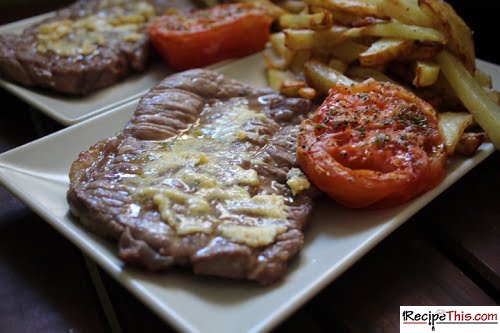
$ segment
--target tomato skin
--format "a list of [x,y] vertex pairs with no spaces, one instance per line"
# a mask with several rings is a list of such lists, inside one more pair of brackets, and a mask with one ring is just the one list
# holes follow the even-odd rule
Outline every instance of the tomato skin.
[[434,110],[429,104],[402,88],[392,84],[381,84],[371,79],[352,87],[338,86],[330,89],[330,95],[312,117],[301,124],[298,140],[298,160],[303,170],[310,180],[321,190],[345,206],[353,208],[381,208],[395,206],[408,201],[438,185],[446,176],[446,157],[442,140],[437,127],[437,117]]
[[168,14],[158,18],[149,26],[148,30],[153,46],[174,70],[183,70],[206,66],[229,58],[245,56],[262,50],[270,37],[270,26],[273,20],[270,16],[250,4],[230,4],[217,6],[206,10],[200,10],[185,14]]

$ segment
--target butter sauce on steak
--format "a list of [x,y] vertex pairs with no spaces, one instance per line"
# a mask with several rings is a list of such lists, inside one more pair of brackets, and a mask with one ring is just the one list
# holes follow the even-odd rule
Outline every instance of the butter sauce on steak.
[[119,255],[124,261],[143,266],[151,270],[161,270],[174,265],[192,265],[194,273],[255,280],[263,284],[273,283],[285,273],[288,260],[298,252],[303,243],[302,229],[312,210],[312,198],[316,192],[298,168],[296,157],[296,143],[298,125],[312,108],[311,102],[303,99],[284,98],[271,89],[255,89],[208,70],[192,70],[168,77],[142,98],[133,117],[122,132],[98,143],[80,155],[71,168],[68,199],[72,213],[77,216],[82,224],[96,233],[119,239]]
[[189,1],[155,0],[80,0],[74,4],[56,12],[56,15],[28,28],[20,35],[10,34],[0,35],[0,77],[27,86],[40,87],[72,95],[84,95],[90,92],[110,85],[135,72],[140,72],[145,69],[149,56],[150,46],[146,26],[153,17],[171,8],[188,9],[193,8]]

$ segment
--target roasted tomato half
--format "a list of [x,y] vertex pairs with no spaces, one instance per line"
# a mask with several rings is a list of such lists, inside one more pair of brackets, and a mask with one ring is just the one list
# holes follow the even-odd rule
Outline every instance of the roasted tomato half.
[[372,80],[348,87],[340,85],[331,88],[329,96],[311,117],[302,123],[298,140],[298,158],[301,166],[308,177],[317,187],[342,204],[354,208],[378,208],[394,206],[405,202],[437,186],[446,176],[446,158],[443,142],[438,130],[438,121],[435,110],[427,103],[401,87],[390,83],[382,83]]
[[169,64],[173,69],[182,70],[205,66],[229,58],[245,56],[263,49],[270,36],[270,26],[273,19],[261,9],[247,3],[216,6],[212,8],[185,13],[176,12],[168,13],[158,18],[149,26],[148,30],[153,45],[160,54]]

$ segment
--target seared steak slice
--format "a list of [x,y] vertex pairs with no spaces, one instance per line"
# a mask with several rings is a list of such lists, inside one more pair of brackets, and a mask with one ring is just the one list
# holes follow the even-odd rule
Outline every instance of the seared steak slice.
[[52,17],[27,29],[20,35],[0,35],[0,77],[27,86],[45,88],[67,94],[83,95],[97,89],[111,85],[134,72],[140,72],[144,70],[149,57],[149,41],[145,26],[154,15],[162,12],[171,6],[181,6],[177,3],[167,0],[81,0],[59,11]]
[[84,226],[97,233],[119,240],[119,255],[124,261],[143,266],[151,270],[161,270],[174,265],[192,265],[195,273],[255,280],[263,284],[273,283],[285,273],[288,260],[298,252],[303,243],[302,229],[311,213],[314,191],[298,168],[296,158],[296,141],[299,124],[311,109],[311,104],[308,100],[286,98],[269,89],[255,89],[208,70],[192,70],[171,76],[158,84],[141,100],[133,117],[123,131],[108,139],[101,141],[80,155],[71,168],[68,201],[72,212]]

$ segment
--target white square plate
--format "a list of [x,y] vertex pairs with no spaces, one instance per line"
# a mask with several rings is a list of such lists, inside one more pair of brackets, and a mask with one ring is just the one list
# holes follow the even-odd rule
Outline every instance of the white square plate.
[[[137,104],[137,100],[127,103],[116,109],[54,134],[0,155],[0,181],[42,217],[91,257],[110,274],[139,298],[161,317],[182,331],[223,333],[236,332],[255,332],[270,329],[327,285],[409,218],[483,160],[495,150],[492,144],[484,144],[473,158],[452,158],[449,164],[448,176],[440,186],[411,202],[397,208],[374,211],[349,210],[338,206],[333,201],[326,199],[319,204],[314,218],[306,232],[305,246],[299,257],[292,261],[289,271],[283,281],[275,285],[263,288],[249,282],[237,282],[197,276],[175,270],[167,273],[154,274],[124,266],[115,253],[116,245],[85,231],[69,214],[65,195],[68,187],[68,172],[71,164],[79,152],[86,149],[98,140],[112,135],[123,127],[131,116]],[[259,85],[265,85],[264,64],[260,55],[255,55],[221,67],[219,71],[237,79]],[[500,67],[489,64],[482,65],[499,83],[500,79]]]
[[[135,74],[122,81],[116,83],[111,86],[101,89],[86,96],[67,96],[45,90],[33,88],[29,88],[13,83],[7,81],[0,78],[0,86],[17,96],[60,123],[67,126],[75,124],[94,116],[117,107],[129,101],[136,99],[145,93],[158,82],[172,72],[162,61],[157,61],[150,64],[145,72]],[[16,34],[21,32],[26,28],[55,14],[48,13],[1,26],[0,27],[0,34],[8,33],[12,33]],[[216,68],[218,64],[210,66],[210,68]]]

